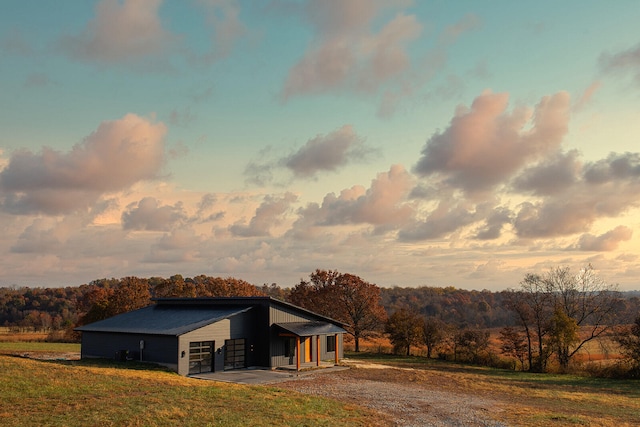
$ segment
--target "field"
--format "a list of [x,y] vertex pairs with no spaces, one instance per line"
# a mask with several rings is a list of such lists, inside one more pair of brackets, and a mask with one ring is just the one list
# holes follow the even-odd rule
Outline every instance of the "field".
[[372,411],[326,398],[313,397],[268,387],[253,387],[189,379],[167,372],[129,364],[125,367],[114,367],[109,364],[34,360],[0,354],[0,425],[7,426],[245,426],[289,426],[312,425],[316,426],[376,425],[380,417]]
[[355,355],[360,363],[365,362],[390,366],[391,370],[371,369],[359,374],[360,369],[348,374],[358,376],[366,375],[368,379],[384,383],[390,388],[394,384],[409,384],[424,391],[436,389],[456,397],[450,401],[452,406],[461,405],[467,400],[480,398],[492,401],[482,409],[491,413],[491,418],[502,425],[533,427],[580,425],[609,427],[640,426],[640,382],[636,380],[611,380],[569,375],[535,374],[461,365],[413,356],[405,357],[365,353]]
[[[640,382],[631,380],[609,380],[567,375],[544,375],[466,366],[417,357],[402,357],[369,353],[347,354],[353,369],[273,386],[248,386],[193,380],[147,365],[61,360],[67,353],[80,350],[78,344],[53,344],[38,342],[2,342],[0,348],[0,425],[7,426],[202,426],[268,426],[370,426],[411,425],[393,421],[400,419],[394,408],[402,412],[405,421],[414,416],[413,421],[424,419],[427,414],[436,415],[450,407],[461,417],[463,404],[480,400],[485,421],[473,424],[460,422],[452,425],[513,426],[555,426],[578,425],[617,427],[640,425]],[[379,390],[388,393],[376,403],[370,398]],[[37,357],[47,354],[49,361],[14,356],[26,354]],[[448,400],[423,402],[434,393]],[[367,388],[370,395],[355,392]],[[341,396],[339,388],[350,391]],[[390,407],[388,399],[398,400]]]

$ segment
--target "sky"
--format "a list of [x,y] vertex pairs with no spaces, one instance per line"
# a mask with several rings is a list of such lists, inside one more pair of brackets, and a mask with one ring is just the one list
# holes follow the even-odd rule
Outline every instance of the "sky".
[[602,279],[624,290],[640,290],[640,60],[639,1],[565,1],[253,0],[66,0],[62,1],[10,0],[0,2],[0,286],[76,286],[101,278],[205,275],[240,278],[255,284],[293,286],[319,268],[355,274],[382,287],[432,286],[495,291],[517,287],[527,273],[541,274],[556,266],[577,270],[591,264]]

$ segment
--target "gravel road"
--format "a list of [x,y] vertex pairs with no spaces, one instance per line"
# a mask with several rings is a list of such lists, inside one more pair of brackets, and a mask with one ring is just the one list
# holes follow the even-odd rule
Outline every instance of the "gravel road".
[[507,425],[492,419],[492,415],[501,411],[499,402],[459,391],[452,391],[424,381],[417,380],[411,369],[403,369],[371,364],[357,364],[353,363],[351,369],[327,374],[320,372],[305,376],[300,379],[277,384],[277,386],[308,394],[324,396],[370,408],[381,413],[381,425],[396,426],[456,426],[465,427],[488,426],[496,427]]

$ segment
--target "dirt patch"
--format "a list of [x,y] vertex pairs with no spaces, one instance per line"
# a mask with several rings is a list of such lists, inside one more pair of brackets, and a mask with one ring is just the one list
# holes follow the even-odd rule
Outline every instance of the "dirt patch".
[[38,360],[65,360],[69,361],[76,360],[80,360],[80,353],[76,352],[63,353],[57,352],[41,352],[33,351],[31,352],[26,352],[12,353],[13,356],[26,358]]
[[426,372],[409,368],[400,368],[377,364],[349,361],[351,369],[334,373],[330,375],[312,374],[297,380],[281,383],[277,386],[308,394],[325,396],[381,412],[381,425],[400,426],[504,426],[505,424],[495,421],[492,415],[502,411],[500,402],[465,392],[454,384],[434,384],[434,379],[429,379]]

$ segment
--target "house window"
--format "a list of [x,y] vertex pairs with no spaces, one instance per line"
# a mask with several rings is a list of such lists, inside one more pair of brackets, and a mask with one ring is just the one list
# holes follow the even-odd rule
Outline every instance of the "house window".
[[329,352],[334,352],[336,348],[336,337],[333,335],[330,335],[326,336],[326,351]]
[[237,369],[246,367],[245,362],[245,339],[232,339],[230,340],[225,340],[225,344],[224,367],[225,370],[232,369]]
[[291,358],[295,356],[296,342],[294,338],[286,338],[284,342],[284,353],[285,357],[287,357]]

